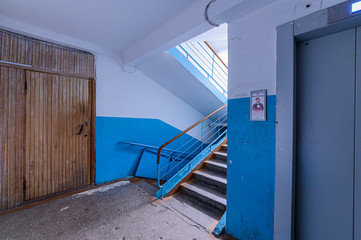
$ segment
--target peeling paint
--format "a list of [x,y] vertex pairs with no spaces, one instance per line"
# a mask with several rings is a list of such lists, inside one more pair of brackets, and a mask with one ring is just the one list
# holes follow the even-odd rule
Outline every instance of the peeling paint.
[[123,181],[119,182],[112,184],[96,188],[91,190],[76,194],[73,195],[73,197],[77,198],[86,195],[91,195],[98,192],[105,192],[119,186],[123,186],[128,184],[131,182],[127,181]]

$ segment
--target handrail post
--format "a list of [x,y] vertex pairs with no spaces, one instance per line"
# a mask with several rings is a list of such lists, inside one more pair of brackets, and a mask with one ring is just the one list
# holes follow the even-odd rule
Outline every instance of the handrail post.
[[201,151],[203,151],[203,123],[202,121],[201,128]]
[[218,112],[218,116],[219,114],[218,119],[218,136],[216,137],[219,137],[220,131],[220,112]]
[[215,62],[214,58],[215,54],[213,52],[212,63],[212,78],[214,78],[214,62]]
[[[203,122],[208,119],[212,116],[218,112],[219,116],[218,121],[218,126],[220,123],[220,111],[228,105],[226,104],[216,110],[210,114],[189,127],[185,130],[174,137],[170,140],[165,143],[158,148],[157,157],[157,183],[159,188],[162,188],[162,185],[160,185],[160,177],[161,179],[160,170],[160,162],[161,152],[163,148],[173,142],[177,139],[179,140],[179,138],[197,126],[202,123],[202,130],[203,128]],[[218,138],[219,136],[219,129],[218,131]]]

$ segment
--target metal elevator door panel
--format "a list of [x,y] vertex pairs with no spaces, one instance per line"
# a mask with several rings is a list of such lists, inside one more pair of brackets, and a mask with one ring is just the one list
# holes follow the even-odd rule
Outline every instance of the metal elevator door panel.
[[298,62],[297,99],[297,141],[295,218],[296,240],[353,240],[354,155],[355,147],[354,143],[355,135],[355,58],[356,29],[351,29],[305,42],[299,43],[297,47]]
[[355,137],[355,181],[354,212],[355,210],[354,217],[354,239],[357,240],[361,239],[361,27],[358,27],[356,34],[356,104]]

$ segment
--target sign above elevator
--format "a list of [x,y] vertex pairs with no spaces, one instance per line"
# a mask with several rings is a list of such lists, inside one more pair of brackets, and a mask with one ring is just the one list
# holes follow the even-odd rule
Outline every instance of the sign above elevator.
[[328,23],[330,24],[338,22],[356,16],[361,15],[361,1],[359,0],[358,1],[352,0],[353,1],[348,1],[329,8],[328,11]]

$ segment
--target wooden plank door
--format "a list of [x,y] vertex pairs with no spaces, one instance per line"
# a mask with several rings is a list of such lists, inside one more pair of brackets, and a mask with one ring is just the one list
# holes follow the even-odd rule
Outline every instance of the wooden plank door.
[[27,90],[26,91],[26,141],[25,154],[25,200],[29,200],[90,184],[90,147],[91,113],[90,80],[86,79],[56,75],[31,71],[26,71]]
[[25,138],[24,132],[25,116],[25,104],[24,100],[25,78],[25,70],[9,67],[0,66],[0,211],[23,204],[23,166]]

